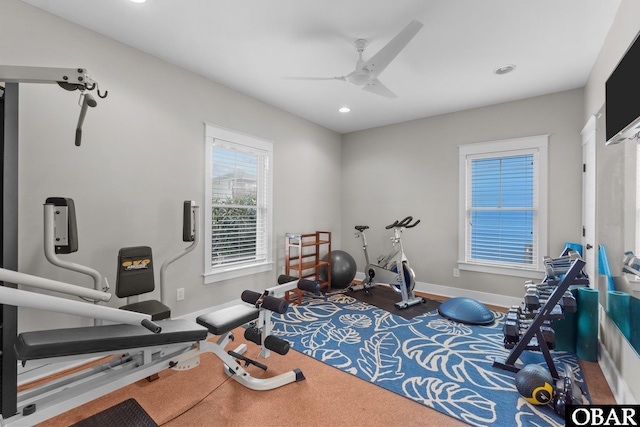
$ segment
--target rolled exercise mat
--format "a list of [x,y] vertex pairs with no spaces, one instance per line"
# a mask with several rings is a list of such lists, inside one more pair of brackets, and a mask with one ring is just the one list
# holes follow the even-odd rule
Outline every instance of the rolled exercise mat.
[[629,309],[630,315],[630,323],[636,325],[636,327],[631,328],[630,337],[630,342],[632,346],[636,351],[636,352],[640,353],[640,327],[637,327],[640,321],[640,299],[634,296],[630,296],[630,305]]
[[613,277],[610,269],[610,265],[608,259],[606,248],[604,244],[600,244],[598,252],[598,270],[599,274],[606,276],[607,280],[608,290],[613,290],[615,289]]
[[630,341],[630,295],[627,293],[619,291],[608,291],[607,293],[606,312],[609,317],[617,326],[625,338]]
[[598,314],[599,294],[598,290],[588,287],[580,287],[578,290],[578,296],[577,301],[578,311],[576,349],[577,356],[586,361],[594,362],[597,361],[598,345]]
[[[555,332],[556,341],[555,350],[560,351],[566,351],[576,353],[577,328],[578,314],[577,313],[570,313],[564,312],[564,318],[555,320],[553,322],[553,328]],[[577,289],[573,289],[571,292],[577,301]]]

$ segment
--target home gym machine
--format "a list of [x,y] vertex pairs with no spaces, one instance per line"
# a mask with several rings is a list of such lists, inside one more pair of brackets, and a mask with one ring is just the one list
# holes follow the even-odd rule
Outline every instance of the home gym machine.
[[[166,271],[171,264],[195,249],[199,243],[199,208],[193,200],[183,201],[183,241],[191,244],[183,250],[172,256],[163,263],[160,270],[160,300],[148,299],[139,302],[138,296],[155,290],[152,250],[147,245],[120,249],[115,293],[120,298],[127,298],[127,304],[119,308],[151,315],[152,320],[159,320],[170,317],[170,308],[163,303],[167,293],[166,284]],[[48,197],[44,205],[44,252],[48,261],[58,267],[91,276],[94,282],[94,289],[107,293],[110,289],[106,278],[99,272],[89,267],[61,259],[57,255],[75,253],[79,248],[75,204],[73,199],[61,197]],[[79,298],[98,304],[104,299],[92,300],[85,295]],[[99,325],[100,319],[94,319],[94,324]]]
[[[36,360],[52,362],[83,360],[89,357],[115,356],[104,363],[81,370],[19,392],[12,390],[17,403],[17,412],[4,414],[0,421],[3,426],[34,425],[141,379],[149,377],[167,368],[181,371],[198,367],[201,353],[212,353],[223,362],[225,374],[249,389],[261,391],[268,390],[306,379],[301,371],[295,369],[267,378],[254,378],[245,368],[250,364],[266,370],[266,365],[242,355],[247,351],[247,344],[241,344],[232,351],[225,348],[234,338],[232,330],[253,321],[248,341],[261,343],[263,357],[267,357],[270,350],[285,355],[289,349],[289,343],[271,334],[268,328],[270,311],[285,313],[289,306],[288,302],[269,295],[248,290],[241,293],[243,303],[199,316],[195,322],[184,319],[164,319],[157,322],[150,320],[150,315],[61,298],[29,291],[0,286],[0,304],[39,309],[107,320],[116,324],[25,332],[18,335],[12,351],[24,365]],[[98,299],[104,292],[0,268],[0,280],[33,287],[59,291],[72,294],[74,290],[93,299]],[[209,333],[218,337],[214,343]]]
[[369,227],[365,225],[354,226],[357,231],[356,236],[361,238],[366,262],[365,276],[360,285],[349,287],[351,291],[363,290],[367,292],[379,282],[389,284],[392,289],[401,294],[402,300],[394,304],[398,309],[402,309],[425,302],[424,298],[416,297],[414,293],[415,281],[415,275],[403,250],[401,235],[405,229],[412,228],[419,224],[421,220],[416,220],[412,225],[413,217],[409,216],[400,221],[396,221],[384,228],[388,230],[393,229],[394,234],[391,239],[393,247],[390,253],[378,257],[377,264],[370,263],[365,232]]
[[[0,211],[2,228],[2,247],[0,251],[0,265],[5,269],[18,270],[18,199],[19,105],[19,90],[22,83],[34,83],[57,84],[66,90],[80,92],[80,115],[76,129],[75,145],[79,146],[81,142],[83,122],[88,108],[97,106],[96,100],[88,93],[96,88],[98,97],[103,98],[107,97],[107,92],[101,93],[98,85],[85,68],[62,68],[15,66],[0,65],[0,81],[5,83],[4,91],[0,91],[0,148],[2,152],[2,176],[1,189],[2,207]],[[15,390],[17,383],[17,363],[13,348],[17,333],[17,308],[12,306],[0,306],[2,345],[0,352],[1,378],[0,399],[0,414],[12,414],[16,412]],[[3,286],[13,288],[17,286],[14,282],[4,282]]]
[[80,147],[82,139],[82,128],[88,107],[93,108],[97,106],[97,102],[93,96],[87,92],[96,89],[98,97],[103,98],[107,98],[108,92],[101,93],[97,82],[90,77],[86,69],[82,68],[57,68],[37,67],[15,66],[0,66],[0,82],[11,83],[50,83],[57,84],[62,88],[69,91],[79,90],[80,94],[79,104],[81,109],[76,129],[75,140],[75,145]]
[[116,284],[116,295],[120,298],[127,298],[127,304],[120,307],[122,309],[150,314],[153,320],[160,320],[170,317],[170,308],[164,304],[167,293],[167,286],[166,271],[171,264],[192,251],[199,245],[199,208],[194,201],[183,201],[183,241],[191,244],[183,250],[172,256],[163,263],[160,270],[160,300],[149,299],[142,301],[138,301],[138,296],[155,291],[155,280],[154,276],[152,248],[148,246],[140,246],[121,248],[118,254],[118,266]]
[[[51,197],[46,199],[44,206],[44,251],[46,259],[55,266],[90,276],[94,283],[94,289],[106,293],[109,291],[109,285],[107,279],[99,272],[93,268],[64,260],[58,257],[58,254],[69,254],[78,251],[78,236],[74,200],[67,198]],[[86,296],[78,296],[81,298],[91,301],[96,304],[102,301],[103,299],[91,300]],[[95,325],[101,324],[100,318],[93,321]]]

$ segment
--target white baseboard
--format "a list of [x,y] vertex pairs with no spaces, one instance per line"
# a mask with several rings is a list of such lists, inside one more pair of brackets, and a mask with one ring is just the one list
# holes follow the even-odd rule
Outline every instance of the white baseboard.
[[638,404],[640,397],[640,387],[638,386],[640,375],[637,368],[640,357],[612,320],[607,316],[604,306],[599,306],[599,364],[615,399],[618,404]]
[[611,389],[612,393],[617,404],[639,404],[635,400],[626,383],[622,376],[618,371],[613,360],[601,342],[599,342],[599,365],[608,384]]

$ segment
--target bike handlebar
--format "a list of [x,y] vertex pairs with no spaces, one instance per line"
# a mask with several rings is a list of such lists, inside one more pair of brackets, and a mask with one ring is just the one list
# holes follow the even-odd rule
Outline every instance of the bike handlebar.
[[413,221],[413,217],[412,216],[408,216],[403,219],[404,220],[398,221],[394,221],[394,223],[386,226],[385,229],[390,229],[400,227],[408,228],[412,228],[419,224],[421,220],[418,220],[414,223],[410,225],[411,221]]
[[411,225],[407,225],[406,228],[412,228],[419,224],[421,220],[417,220],[416,222]]

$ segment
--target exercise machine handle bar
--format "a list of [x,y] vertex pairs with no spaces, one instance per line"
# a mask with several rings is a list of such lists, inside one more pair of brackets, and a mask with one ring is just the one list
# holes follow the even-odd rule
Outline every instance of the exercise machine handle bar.
[[97,93],[100,98],[106,98],[109,91],[101,92],[96,81],[91,78],[86,69],[82,68],[62,68],[40,67],[18,66],[10,66],[0,65],[0,81],[7,83],[36,83],[57,84],[62,88],[69,91],[79,90],[81,94],[80,100],[81,110],[76,130],[75,141],[75,146],[80,146],[82,137],[82,128],[87,109],[87,107],[94,107],[98,104],[93,97],[85,92],[93,90],[97,88]]
[[[133,325],[141,325],[155,333],[161,332],[161,327],[152,321],[150,315],[77,301],[13,288],[6,286],[0,286],[0,303],[13,306],[39,309],[91,318]],[[0,268],[0,281],[17,284],[43,288],[48,289],[41,284],[48,282],[56,284],[60,287],[77,287],[74,285],[62,282],[58,282],[40,277]],[[97,292],[86,288],[85,291]]]
[[403,219],[404,220],[398,221],[394,221],[394,223],[386,226],[385,229],[400,228],[404,227],[405,228],[412,228],[419,224],[421,220],[418,220],[414,223],[410,225],[411,221],[413,221],[413,217],[412,216],[408,216]]
[[[185,201],[183,205],[183,241],[192,241],[192,244],[180,252],[167,259],[162,265],[160,271],[160,300],[163,301],[167,294],[166,283],[166,271],[170,264],[171,264],[192,251],[198,246],[200,238],[200,221],[199,206],[196,206],[194,201]],[[185,229],[189,229],[187,232]]]
[[52,203],[46,203],[44,206],[44,250],[45,256],[49,262],[56,266],[90,276],[94,282],[94,289],[99,292],[102,285],[102,292],[100,292],[97,297],[88,296],[81,287],[73,285],[76,290],[75,292],[58,290],[60,292],[66,293],[77,296],[102,301],[109,301],[112,295],[105,292],[109,290],[107,279],[99,272],[92,268],[58,258],[55,252],[55,227],[54,223],[55,211],[56,206]]
[[87,288],[67,283],[36,276],[28,275],[11,270],[0,268],[0,281],[26,285],[36,288],[48,290],[70,295],[86,298],[90,300],[108,302],[111,298],[111,294],[97,290]]

